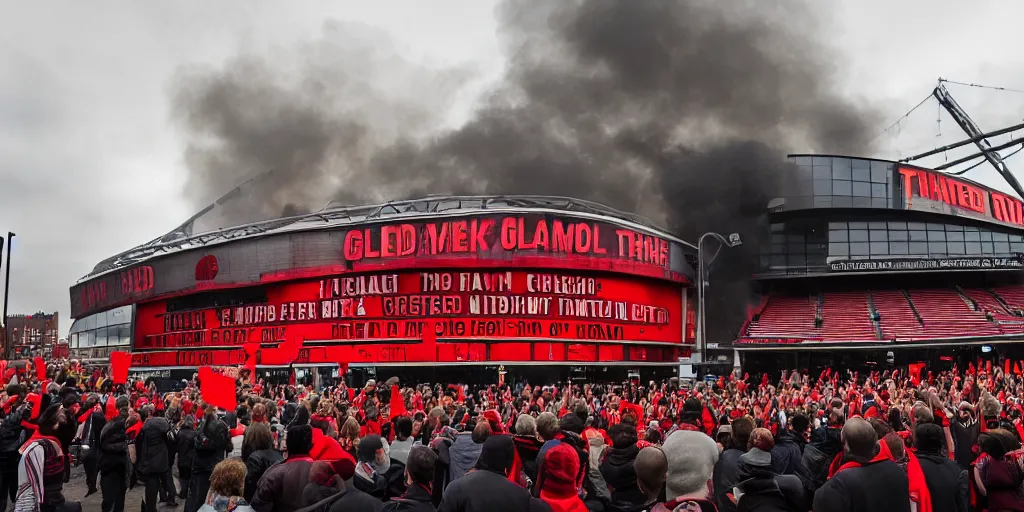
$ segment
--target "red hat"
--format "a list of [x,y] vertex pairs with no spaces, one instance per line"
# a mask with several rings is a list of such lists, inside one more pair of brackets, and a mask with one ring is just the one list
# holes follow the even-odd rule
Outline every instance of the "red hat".
[[544,474],[541,486],[542,491],[559,496],[571,496],[576,494],[576,479],[580,469],[579,455],[568,443],[561,443],[546,451],[543,467]]
[[342,480],[348,480],[352,478],[355,472],[356,465],[355,460],[351,455],[346,452],[340,459],[330,462],[330,464],[335,474],[339,475]]
[[193,408],[193,401],[186,399],[182,401],[181,407],[183,414],[187,415],[192,414]]

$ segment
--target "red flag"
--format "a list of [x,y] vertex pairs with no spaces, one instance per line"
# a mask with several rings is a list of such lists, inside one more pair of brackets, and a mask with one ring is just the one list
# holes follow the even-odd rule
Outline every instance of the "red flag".
[[1004,366],[1003,371],[1004,369],[1004,375],[1009,375],[1011,372],[1011,360],[1007,358],[1007,359],[1004,360]]
[[920,362],[908,364],[908,374],[910,378],[912,383],[915,387],[920,385],[921,373],[926,363]]
[[127,381],[129,370],[131,363],[131,357],[130,353],[121,351],[110,352],[111,366],[111,379],[114,384],[125,384]]
[[348,363],[342,362],[338,362],[339,368],[339,377],[344,379],[344,375],[347,373],[348,369]]
[[0,384],[5,385],[7,380],[7,360],[0,360]]
[[199,367],[200,390],[203,401],[211,405],[222,408],[226,410],[233,411],[237,404],[235,386],[235,381],[229,377],[216,373],[209,367]]
[[990,376],[992,373],[992,362],[993,361],[989,360],[987,361],[986,362],[986,371]]
[[112,395],[107,398],[105,406],[105,417],[108,422],[118,416],[118,412],[116,406],[116,398]]
[[407,412],[405,406],[404,401],[397,385],[392,385],[391,388],[390,411],[390,418],[395,418],[407,415]]
[[281,343],[275,348],[261,349],[261,364],[277,366],[289,365],[294,362],[298,355],[302,345],[302,339],[295,338]]
[[1021,367],[1019,362],[1015,362],[1013,368],[1013,373],[1017,375],[1021,375],[1022,371],[1021,372]]
[[[42,357],[36,357],[33,361],[33,365],[35,368],[37,375],[39,381],[43,381],[47,379],[46,372],[46,367],[45,362]],[[45,388],[43,390],[45,393]]]

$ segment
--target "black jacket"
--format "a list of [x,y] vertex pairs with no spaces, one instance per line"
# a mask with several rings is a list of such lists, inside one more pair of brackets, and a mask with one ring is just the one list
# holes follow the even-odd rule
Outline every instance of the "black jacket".
[[924,475],[931,498],[933,512],[967,512],[969,488],[968,479],[968,472],[947,457],[939,454],[918,452],[917,457]]
[[103,413],[98,411],[93,411],[85,421],[85,425],[83,429],[83,444],[87,445],[91,448],[90,453],[96,453],[101,432],[106,423],[105,417]]
[[268,468],[278,462],[282,462],[283,458],[281,453],[272,449],[266,449],[253,452],[245,460],[247,471],[244,484],[244,498],[250,503],[257,489],[259,481]]
[[153,417],[146,420],[135,442],[137,451],[137,471],[143,475],[161,475],[170,469],[170,458],[167,447],[167,434],[170,429],[170,425],[164,417]]
[[98,469],[102,474],[113,473],[127,473],[130,463],[128,451],[128,442],[125,427],[126,415],[122,414],[107,422],[100,433],[98,451]]
[[485,470],[474,470],[449,484],[444,493],[438,512],[547,512],[551,509],[545,502],[531,496],[529,492],[508,480],[504,475]]
[[907,475],[900,466],[888,459],[877,456],[869,461],[863,461],[862,466],[843,470],[834,475],[828,482],[815,493],[812,509],[816,511],[843,512],[909,512],[910,508],[909,485]]
[[21,424],[21,421],[28,418],[31,413],[29,404],[22,404],[5,417],[0,425],[0,455],[5,459],[14,458],[15,462],[20,458],[19,449],[23,443],[22,436],[24,429]]
[[413,484],[408,489],[404,495],[385,504],[382,510],[386,512],[435,512],[436,510],[431,500],[432,496],[428,489],[418,484]]
[[950,422],[950,433],[954,443],[954,453],[955,461],[962,469],[968,469],[978,456],[973,452],[973,448],[980,434],[980,423],[976,420],[971,420],[965,424],[958,418],[953,418]]
[[739,476],[743,480],[734,486],[740,490],[740,496],[736,508],[737,512],[805,512],[808,508],[801,479],[794,475],[776,475],[770,467],[754,466],[740,462]]
[[740,481],[739,472],[739,457],[745,453],[743,450],[736,448],[730,448],[723,451],[719,459],[714,468],[713,475],[713,489],[719,512],[732,512],[736,510],[736,505],[725,495],[732,492],[732,488]]
[[175,437],[176,441],[177,463],[179,470],[183,469],[191,469],[192,461],[195,450],[195,439],[197,432],[192,428],[180,428]]
[[611,493],[611,500],[613,504],[628,505],[643,505],[647,500],[646,496],[639,490],[634,463],[640,449],[634,444],[621,448],[612,448],[600,466],[600,471]]
[[785,430],[778,434],[775,446],[771,451],[772,468],[775,473],[781,475],[796,475],[801,473],[802,460],[805,442],[801,436],[791,430]]
[[226,454],[231,448],[231,442],[227,426],[223,421],[216,419],[211,422],[202,422],[197,430],[197,434],[194,440],[195,451],[193,455],[191,469],[193,473],[212,473],[214,466],[225,458]]
[[800,476],[808,492],[813,495],[827,480],[830,465],[836,456],[843,451],[843,444],[841,438],[841,428],[821,427],[812,433],[812,443],[804,447],[803,456],[801,461],[803,474]]

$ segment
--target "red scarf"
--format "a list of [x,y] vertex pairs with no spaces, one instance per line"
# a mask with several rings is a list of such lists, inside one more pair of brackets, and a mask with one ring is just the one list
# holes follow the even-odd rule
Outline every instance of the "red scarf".
[[19,453],[23,454],[27,447],[31,444],[37,440],[45,439],[53,442],[59,454],[61,451],[60,446],[60,442],[56,437],[40,434],[37,428],[30,437],[19,449]]

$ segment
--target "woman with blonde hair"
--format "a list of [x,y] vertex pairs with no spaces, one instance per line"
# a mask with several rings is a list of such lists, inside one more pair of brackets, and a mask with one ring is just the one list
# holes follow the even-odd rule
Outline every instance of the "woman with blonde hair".
[[243,497],[245,479],[247,470],[245,465],[239,458],[232,458],[221,461],[215,466],[210,478],[210,486],[205,503],[197,512],[254,512]]
[[356,452],[360,439],[360,426],[358,420],[351,416],[348,416],[341,428],[338,441],[343,449],[356,457]]

